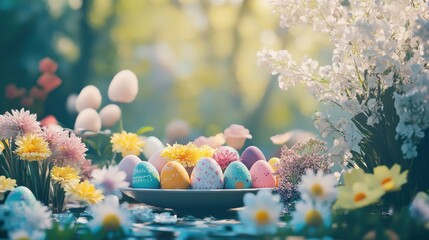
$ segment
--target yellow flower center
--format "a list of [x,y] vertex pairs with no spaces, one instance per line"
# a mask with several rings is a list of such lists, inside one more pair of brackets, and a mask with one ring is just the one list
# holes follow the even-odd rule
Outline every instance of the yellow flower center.
[[19,237],[15,239],[17,240],[31,240],[29,239],[31,238],[27,237],[23,236],[25,237]]
[[319,211],[313,209],[313,210],[308,211],[305,216],[305,220],[307,225],[313,227],[317,227],[321,226],[323,222],[322,217]]
[[120,220],[117,215],[113,214],[107,214],[104,218],[102,222],[102,225],[105,230],[110,231],[114,231],[119,229],[120,225]]
[[354,199],[355,202],[359,202],[365,199],[367,198],[365,197],[367,197],[365,193],[361,192],[357,192],[359,193],[355,194]]
[[382,180],[381,184],[384,190],[389,191],[393,190],[395,187],[394,181],[391,177],[387,177]]
[[264,225],[268,223],[269,221],[269,213],[266,211],[264,210],[260,210],[256,212],[255,218],[256,222],[260,225]]
[[324,190],[321,185],[316,183],[317,184],[314,184],[311,188],[311,192],[314,196],[318,197],[322,197],[324,194]]

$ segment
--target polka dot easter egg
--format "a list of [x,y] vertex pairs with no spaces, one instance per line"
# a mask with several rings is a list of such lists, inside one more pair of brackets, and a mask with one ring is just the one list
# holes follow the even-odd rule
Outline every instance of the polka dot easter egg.
[[229,164],[224,173],[224,187],[227,189],[236,189],[251,188],[252,186],[252,179],[249,171],[243,163],[236,161]]
[[260,160],[256,162],[255,162],[250,170],[250,172],[252,179],[252,187],[255,188],[272,188],[276,186],[276,179],[274,175],[274,171],[271,167],[266,160]]
[[212,158],[201,158],[197,163],[192,172],[191,177],[191,188],[196,189],[222,189],[224,184],[224,178],[222,170],[218,163]]
[[189,176],[186,170],[181,164],[176,161],[169,161],[163,168],[161,172],[161,188],[164,189],[188,189],[190,186],[190,181]]
[[143,162],[138,163],[133,172],[132,179],[132,187],[135,188],[139,188],[156,189],[160,188],[160,179],[159,174],[155,167],[151,164],[147,162],[141,161]]

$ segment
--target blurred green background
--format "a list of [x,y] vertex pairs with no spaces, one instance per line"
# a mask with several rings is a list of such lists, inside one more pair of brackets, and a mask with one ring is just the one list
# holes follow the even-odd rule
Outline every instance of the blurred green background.
[[[72,128],[77,114],[66,111],[66,100],[69,95],[78,93],[85,85],[92,84],[98,87],[103,95],[103,106],[110,104],[107,94],[108,85],[115,74],[122,69],[130,69],[136,73],[139,79],[139,93],[135,102],[122,106],[125,129],[133,132],[143,125],[153,126],[156,130],[150,134],[163,139],[165,126],[173,119],[184,119],[192,127],[191,138],[202,135],[210,136],[222,131],[232,123],[242,124],[250,130],[254,138],[246,144],[259,146],[269,155],[278,148],[268,139],[273,135],[297,128],[316,132],[311,117],[319,106],[304,89],[295,88],[283,93],[278,87],[277,82],[267,70],[257,65],[256,53],[264,47],[271,49],[288,49],[299,63],[304,54],[329,64],[329,43],[326,36],[315,34],[308,27],[300,26],[289,29],[279,29],[278,16],[273,14],[267,0],[215,0],[209,1],[173,0],[0,0],[0,89],[3,94],[6,85],[10,83],[29,89],[34,85],[39,76],[38,61],[46,56],[54,59],[59,65],[58,75],[64,83],[51,94],[43,105],[26,107],[39,114],[39,119],[50,114],[54,114],[63,126]],[[21,108],[20,103],[7,101],[2,93],[0,108],[2,112],[15,108]]]

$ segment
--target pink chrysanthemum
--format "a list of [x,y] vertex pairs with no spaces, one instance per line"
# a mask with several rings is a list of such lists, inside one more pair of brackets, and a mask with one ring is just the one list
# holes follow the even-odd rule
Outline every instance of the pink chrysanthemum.
[[92,174],[93,169],[94,171],[94,166],[92,164],[92,160],[88,159],[87,159],[82,162],[80,168],[81,166],[81,175],[83,179],[90,179]]
[[40,124],[36,119],[37,118],[36,114],[30,114],[30,112],[23,109],[19,110],[21,111],[15,110],[11,110],[11,112],[6,112],[5,114],[0,116],[0,139],[8,139],[30,134],[36,134],[41,131]]
[[56,128],[44,128],[44,136],[45,140],[49,143],[50,149],[52,150],[52,154],[49,160],[54,163],[55,166],[61,167],[67,165],[71,166],[76,167],[80,166],[85,160],[85,153],[87,149],[79,137],[78,138],[75,134],[63,129],[59,130]]

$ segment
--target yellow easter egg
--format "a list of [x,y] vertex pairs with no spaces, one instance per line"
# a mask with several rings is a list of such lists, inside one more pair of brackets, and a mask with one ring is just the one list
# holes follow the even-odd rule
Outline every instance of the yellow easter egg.
[[278,170],[280,162],[280,159],[276,157],[272,157],[274,158],[271,158],[268,162],[270,166],[271,166],[275,173]]
[[160,180],[162,190],[163,189],[188,189],[190,186],[190,179],[188,174],[186,170],[181,164],[176,161],[170,161],[162,168]]

